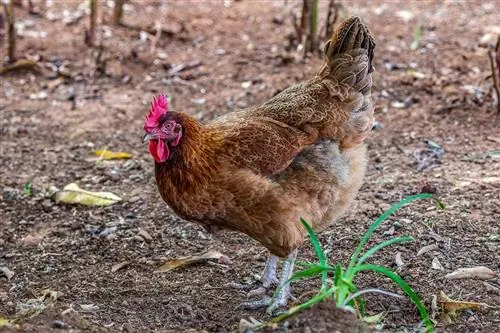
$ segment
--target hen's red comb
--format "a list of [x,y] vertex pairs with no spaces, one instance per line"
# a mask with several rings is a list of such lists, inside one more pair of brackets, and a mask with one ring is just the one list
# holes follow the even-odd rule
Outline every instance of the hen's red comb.
[[148,128],[155,127],[159,125],[159,120],[162,115],[168,111],[168,103],[166,95],[161,94],[154,98],[151,104],[150,110],[146,117],[144,128],[145,130]]

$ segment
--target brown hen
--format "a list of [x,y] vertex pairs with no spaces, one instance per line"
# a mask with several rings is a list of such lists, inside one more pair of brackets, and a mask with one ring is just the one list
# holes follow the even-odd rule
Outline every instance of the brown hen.
[[145,141],[149,141],[149,149],[155,160],[155,173],[159,192],[167,204],[182,218],[202,224],[209,228],[224,228],[242,232],[257,240],[269,250],[271,255],[263,275],[262,287],[257,290],[263,292],[277,281],[275,273],[278,257],[287,257],[279,283],[282,290],[274,300],[266,296],[263,301],[246,303],[250,306],[270,305],[269,310],[286,305],[289,295],[289,287],[284,285],[292,272],[297,250],[305,241],[306,233],[299,221],[302,216],[318,231],[323,230],[345,212],[361,185],[366,165],[366,150],[363,143],[373,124],[373,107],[371,99],[373,49],[375,45],[367,28],[357,16],[344,21],[325,46],[325,62],[318,74],[311,79],[288,88],[260,106],[232,113],[204,125],[185,113],[169,111],[166,96],[160,96],[153,102],[145,124]]

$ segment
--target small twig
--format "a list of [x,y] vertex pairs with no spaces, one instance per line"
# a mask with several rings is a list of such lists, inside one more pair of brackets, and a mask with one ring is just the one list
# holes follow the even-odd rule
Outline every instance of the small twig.
[[330,0],[329,2],[327,16],[325,23],[325,40],[327,40],[331,38],[333,33],[333,29],[335,24],[338,19],[338,15],[339,5],[335,4],[335,0]]
[[114,1],[113,20],[113,25],[118,26],[122,23],[121,22],[123,14],[123,6],[125,2],[125,0],[116,0]]
[[195,60],[187,63],[178,64],[180,65],[175,66],[169,70],[166,76],[168,77],[172,77],[177,76],[182,72],[184,71],[193,69],[198,67],[202,65],[202,62],[199,60]]
[[12,0],[8,3],[10,4],[3,3],[4,10],[7,22],[7,54],[9,63],[13,63],[15,61],[16,45],[16,37],[15,20],[14,5],[14,1]]
[[[499,84],[500,76],[500,70],[499,66],[500,60],[500,54],[499,56],[500,48],[499,46],[500,42],[500,36],[499,38],[495,49],[496,55],[494,56],[492,51],[488,51],[488,55],[490,62],[491,70],[492,74],[493,86],[495,90],[497,99],[497,112],[500,113],[500,88]],[[496,73],[498,69],[499,73]],[[496,57],[496,62],[495,60]]]
[[96,0],[90,0],[90,17],[89,28],[86,32],[85,37],[85,44],[93,48],[96,44],[96,29],[97,19],[98,1]]

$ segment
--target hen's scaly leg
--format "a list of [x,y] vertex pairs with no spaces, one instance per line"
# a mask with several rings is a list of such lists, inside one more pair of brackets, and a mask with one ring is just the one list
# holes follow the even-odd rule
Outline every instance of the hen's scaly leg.
[[288,301],[291,296],[289,283],[287,283],[293,272],[294,265],[297,254],[297,249],[289,255],[287,259],[283,264],[282,272],[280,278],[278,286],[279,291],[274,299],[266,294],[263,299],[252,301],[244,302],[243,306],[248,309],[255,309],[263,307],[268,306],[267,312],[271,313],[280,307],[283,307],[287,305]]
[[270,255],[267,261],[261,278],[262,286],[256,289],[249,291],[247,295],[248,297],[252,297],[262,295],[264,295],[271,286],[277,284],[278,280],[276,276],[276,271],[278,260],[278,256]]
[[298,250],[294,250],[283,264],[282,272],[280,278],[278,288],[279,288],[279,292],[269,305],[267,309],[267,313],[271,314],[277,309],[281,307],[285,307],[292,296],[290,290],[290,284],[288,281],[292,275],[297,254]]

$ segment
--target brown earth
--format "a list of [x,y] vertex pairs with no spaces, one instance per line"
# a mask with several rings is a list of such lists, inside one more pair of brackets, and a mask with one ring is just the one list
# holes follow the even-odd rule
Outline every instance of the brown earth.
[[[236,233],[209,235],[200,227],[175,217],[159,196],[154,184],[152,160],[140,141],[145,113],[153,95],[165,91],[174,97],[173,107],[206,119],[263,101],[288,85],[309,77],[320,67],[321,59],[314,56],[304,62],[295,59],[296,52],[288,48],[288,35],[293,32],[289,11],[300,6],[296,2],[246,0],[234,2],[132,2],[125,13],[126,24],[148,27],[157,19],[168,32],[157,38],[129,28],[108,26],[112,9],[104,6],[103,54],[106,64],[103,76],[97,69],[96,53],[83,45],[83,31],[88,19],[63,17],[63,13],[78,14],[80,2],[59,2],[51,6],[44,17],[29,15],[25,9],[17,9],[20,33],[18,55],[38,60],[41,70],[11,73],[0,77],[0,215],[0,267],[6,267],[15,274],[9,279],[0,272],[0,312],[7,318],[16,314],[16,306],[36,297],[46,288],[63,293],[50,308],[23,325],[25,332],[69,330],[92,331],[204,330],[223,333],[237,328],[241,318],[269,319],[263,311],[238,308],[246,293],[225,287],[229,282],[253,282],[263,267],[266,253],[256,242]],[[329,260],[346,264],[363,231],[391,204],[411,194],[434,189],[447,207],[439,211],[431,201],[420,201],[404,209],[379,229],[372,242],[408,234],[416,238],[413,243],[391,247],[374,257],[373,262],[393,268],[408,281],[430,309],[432,297],[442,291],[456,299],[498,305],[499,280],[447,280],[443,276],[460,267],[483,266],[499,272],[500,168],[497,155],[489,153],[500,149],[499,119],[492,94],[486,44],[494,42],[499,29],[498,1],[442,1],[408,2],[356,1],[347,3],[345,13],[359,15],[367,22],[377,42],[374,97],[376,101],[379,125],[369,142],[370,162],[366,182],[350,212],[321,235],[320,240],[330,249]],[[375,295],[367,297],[368,314],[388,312],[381,325],[390,332],[414,332],[421,319],[409,300]],[[124,198],[123,202],[104,208],[59,205],[41,195],[52,186],[62,187],[74,181],[84,189],[110,191]],[[500,325],[498,309],[481,312],[465,310],[451,323],[437,320],[439,332],[494,332]],[[153,272],[165,260],[204,252],[211,249],[224,253],[231,261],[203,263],[160,274]],[[305,332],[327,327],[338,311],[321,307],[290,321]],[[130,152],[134,159],[108,162],[90,160],[94,148]],[[396,289],[386,278],[366,273],[355,281],[360,288]],[[298,296],[319,286],[317,281],[295,283],[294,294]],[[169,74],[173,66],[200,60],[201,65],[173,76]],[[421,24],[422,35],[417,50],[409,49],[416,24]],[[300,260],[314,260],[312,249],[307,245],[300,251]],[[440,145],[445,153],[441,156],[430,148],[428,139]],[[23,185],[32,182],[34,196],[24,196]],[[58,65],[68,77],[56,80],[54,70]],[[423,246],[437,244],[433,251],[417,256]],[[399,251],[404,265],[397,269],[394,258]],[[125,261],[128,265],[113,273],[112,267]],[[443,269],[431,268],[438,260]]]

